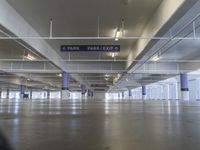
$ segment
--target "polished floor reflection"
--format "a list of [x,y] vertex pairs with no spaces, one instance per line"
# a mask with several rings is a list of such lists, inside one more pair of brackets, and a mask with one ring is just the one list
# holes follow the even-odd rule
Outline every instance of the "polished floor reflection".
[[71,101],[49,100],[36,100],[32,101],[24,100],[0,100],[0,129],[6,136],[15,150],[200,150],[200,102],[191,102],[165,101],[127,101],[129,100],[117,101],[77,100]]

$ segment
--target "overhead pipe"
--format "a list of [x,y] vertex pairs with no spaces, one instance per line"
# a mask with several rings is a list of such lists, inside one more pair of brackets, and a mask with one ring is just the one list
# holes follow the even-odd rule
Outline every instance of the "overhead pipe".
[[[63,62],[112,62],[110,63],[117,62],[130,62],[128,61],[135,62],[139,62],[137,63],[142,62],[140,63],[146,62],[146,60],[134,60],[118,59],[114,59],[116,60],[110,59],[105,59],[107,60],[101,59],[73,59],[70,60],[66,59],[68,60],[62,59],[51,59],[53,60]],[[178,60],[169,59],[165,60],[159,60],[159,62],[156,62],[152,60],[153,61],[148,61],[150,63],[158,63],[156,64],[163,63],[200,63],[200,60]],[[17,59],[0,59],[0,62],[51,62],[50,60],[46,59],[31,60]]]

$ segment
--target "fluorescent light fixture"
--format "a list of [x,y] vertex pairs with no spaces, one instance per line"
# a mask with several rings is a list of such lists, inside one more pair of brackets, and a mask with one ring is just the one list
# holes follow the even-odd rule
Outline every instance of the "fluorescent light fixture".
[[28,54],[24,57],[27,59],[32,61],[36,59],[35,57],[29,54]]
[[120,78],[121,74],[117,74],[118,78]]
[[115,53],[113,53],[111,55],[113,59],[115,57]]
[[62,77],[62,74],[61,73],[56,76],[61,77]]
[[110,56],[113,58],[114,58],[119,54],[115,52],[111,53],[110,52]]
[[117,29],[117,31],[115,35],[115,41],[118,41],[121,33],[120,29]]
[[110,75],[109,74],[105,74],[105,77],[110,77]]
[[160,60],[160,56],[158,55],[154,56],[152,59],[152,61],[156,61],[155,62],[159,60]]

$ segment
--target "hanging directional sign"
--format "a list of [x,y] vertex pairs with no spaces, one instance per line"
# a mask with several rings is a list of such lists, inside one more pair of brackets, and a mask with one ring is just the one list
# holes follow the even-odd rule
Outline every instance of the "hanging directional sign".
[[89,52],[87,51],[96,52],[100,51],[105,52],[119,52],[120,50],[120,45],[61,45],[61,51],[64,52],[76,52],[80,51],[82,52],[86,51]]

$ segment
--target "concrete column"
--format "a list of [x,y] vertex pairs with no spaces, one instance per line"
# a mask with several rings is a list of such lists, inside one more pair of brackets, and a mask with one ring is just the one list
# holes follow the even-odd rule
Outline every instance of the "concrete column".
[[6,91],[6,99],[9,99],[9,95],[10,91],[8,88]]
[[142,86],[142,99],[145,100],[146,98],[146,86]]
[[165,84],[164,87],[163,91],[164,89],[164,98],[165,100],[169,100],[169,85],[167,84]]
[[70,98],[69,85],[69,81],[70,79],[69,74],[64,71],[62,73],[62,85],[61,98],[64,99],[69,99]]
[[120,99],[120,93],[118,93],[118,99]]
[[129,90],[129,98],[133,97],[132,96],[132,93],[130,88]]
[[189,86],[188,75],[186,73],[182,73],[181,75],[180,73],[180,82],[181,92],[181,96],[182,100],[189,100]]
[[83,99],[85,96],[86,90],[86,86],[85,85],[81,85],[81,94]]
[[94,95],[94,92],[92,90],[91,92],[91,97],[95,96]]
[[122,99],[124,99],[124,91],[122,91]]
[[30,89],[30,97],[28,98],[32,99],[32,89]]
[[23,99],[24,97],[25,92],[26,88],[25,85],[20,85],[20,98]]
[[47,90],[47,99],[50,99],[50,90]]
[[92,96],[91,95],[90,91],[91,93],[90,89],[88,89],[87,94],[88,97]]

